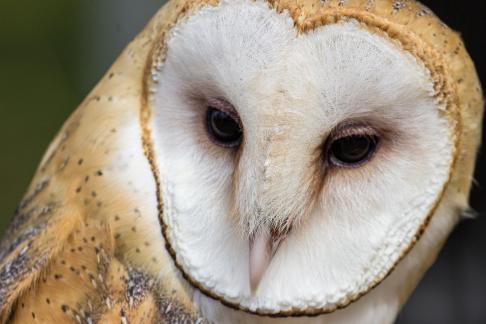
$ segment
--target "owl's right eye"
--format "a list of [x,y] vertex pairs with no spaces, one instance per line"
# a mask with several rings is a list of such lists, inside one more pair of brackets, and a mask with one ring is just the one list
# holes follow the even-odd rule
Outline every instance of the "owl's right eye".
[[243,135],[243,132],[240,121],[236,113],[230,104],[222,101],[218,101],[209,105],[207,108],[205,120],[207,133],[210,139],[216,144],[225,147],[238,147],[241,143]]

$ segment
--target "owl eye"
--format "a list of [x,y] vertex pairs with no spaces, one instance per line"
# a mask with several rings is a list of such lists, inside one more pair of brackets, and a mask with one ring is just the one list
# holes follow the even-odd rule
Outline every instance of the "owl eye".
[[206,113],[206,127],[209,138],[216,144],[225,147],[238,147],[241,143],[243,133],[239,119],[233,109],[229,110],[226,106],[230,104],[220,102],[220,103],[208,106]]
[[369,161],[373,156],[376,151],[379,139],[377,135],[373,133],[366,133],[366,130],[359,130],[358,128],[355,132],[347,130],[345,132],[349,133],[348,135],[338,136],[337,138],[333,139],[330,145],[328,153],[329,160],[331,164],[342,167],[357,167]]

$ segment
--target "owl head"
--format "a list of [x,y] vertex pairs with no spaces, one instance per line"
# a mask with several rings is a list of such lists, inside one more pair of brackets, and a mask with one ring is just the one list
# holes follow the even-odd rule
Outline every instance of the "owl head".
[[[204,294],[237,309],[264,315],[308,315],[329,312],[346,306],[367,294],[404,263],[403,269],[418,268],[408,274],[417,278],[430,264],[442,242],[466,208],[480,128],[482,98],[474,68],[458,36],[437,19],[428,9],[412,1],[238,1],[176,1],[166,9],[174,20],[156,42],[147,65],[144,82],[145,99],[141,118],[145,151],[156,179],[161,229],[173,260],[188,282]],[[414,247],[424,233],[423,243]],[[415,257],[407,257],[413,250]]]
[[460,38],[422,5],[414,1],[388,0],[171,0],[128,47],[65,126],[46,154],[24,205],[40,200],[57,213],[49,218],[40,212],[27,222],[20,217],[12,232],[24,243],[49,230],[41,250],[23,250],[19,242],[11,250],[43,256],[59,249],[53,244],[81,222],[106,225],[113,235],[113,255],[131,269],[140,269],[159,282],[166,295],[176,294],[184,305],[193,305],[207,318],[216,322],[243,322],[263,317],[322,315],[341,323],[390,322],[435,257],[446,238],[468,207],[468,199],[481,128],[483,101],[477,74]]

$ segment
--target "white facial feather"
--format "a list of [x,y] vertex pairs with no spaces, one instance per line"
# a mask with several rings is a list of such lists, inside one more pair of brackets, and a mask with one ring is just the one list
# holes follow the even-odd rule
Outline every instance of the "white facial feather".
[[[168,43],[167,57],[153,92],[152,104],[155,116],[152,129],[164,200],[164,220],[168,229],[168,238],[176,253],[178,265],[203,289],[228,302],[249,310],[272,314],[291,310],[332,310],[353,300],[385,277],[399,260],[436,204],[449,177],[453,148],[447,123],[434,96],[433,84],[425,67],[395,43],[351,20],[319,28],[307,34],[298,35],[287,13],[278,14],[262,2],[230,1],[215,7],[203,8],[175,28]],[[364,121],[384,131],[381,147],[371,162],[357,169],[330,169],[319,159],[323,143],[336,126],[347,120]],[[265,275],[257,292],[252,294],[248,282],[248,241],[250,233],[264,224],[281,224],[290,218],[297,219],[296,224],[279,249]],[[236,107],[244,126],[244,141],[239,154],[214,145],[206,136],[203,122],[207,100],[222,97]]]

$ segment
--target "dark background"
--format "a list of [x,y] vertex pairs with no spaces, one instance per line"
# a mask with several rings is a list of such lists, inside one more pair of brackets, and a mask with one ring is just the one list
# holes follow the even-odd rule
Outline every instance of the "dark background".
[[[29,183],[45,149],[64,121],[97,82],[127,43],[136,35],[164,1],[160,0],[1,0],[0,8],[0,233],[6,225]],[[418,323],[464,324],[486,323],[486,190],[486,150],[484,147],[479,159],[471,205],[480,215],[474,220],[468,220],[459,225],[448,241],[437,262],[427,274],[399,317],[398,324]],[[486,1],[424,0],[427,5],[452,28],[461,32],[482,79],[486,84]]]

